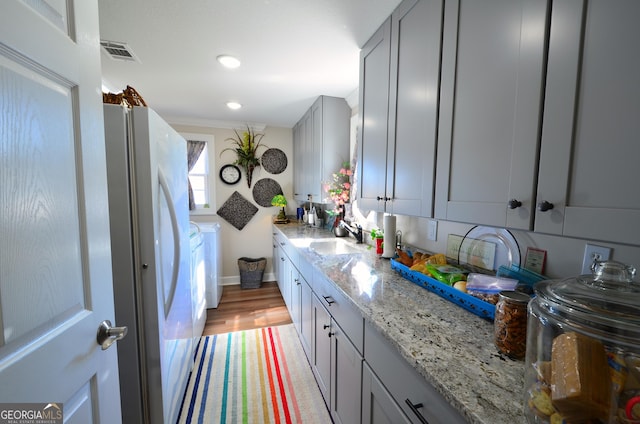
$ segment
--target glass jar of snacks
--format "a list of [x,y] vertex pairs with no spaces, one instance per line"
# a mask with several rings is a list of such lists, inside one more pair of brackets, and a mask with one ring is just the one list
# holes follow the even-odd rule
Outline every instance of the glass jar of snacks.
[[494,323],[494,340],[498,351],[514,359],[524,359],[526,352],[527,310],[527,306],[531,296],[527,294],[515,291],[501,291],[496,305]]
[[638,405],[640,393],[640,284],[633,281],[636,268],[614,261],[594,262],[592,274],[562,280],[538,282],[534,288],[536,296],[529,302],[525,368],[525,412],[529,423],[603,423],[640,424],[640,409]]

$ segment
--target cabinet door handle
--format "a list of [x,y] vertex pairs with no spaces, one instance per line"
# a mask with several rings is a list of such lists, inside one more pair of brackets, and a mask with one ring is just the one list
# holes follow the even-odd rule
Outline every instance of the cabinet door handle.
[[522,206],[522,202],[516,199],[512,199],[508,201],[508,205],[509,209],[515,209],[521,206]]
[[324,300],[326,301],[328,305],[330,305],[336,302],[332,299],[331,296],[323,296]]
[[376,197],[377,201],[385,200],[384,199],[384,198],[380,196],[378,196]]
[[298,278],[297,277],[294,281],[296,282],[296,285],[300,285],[301,284]]
[[286,261],[285,260],[283,257],[280,257],[281,262],[282,261]]
[[327,324],[323,325],[323,329],[327,329],[330,328],[330,325],[325,325]]
[[545,201],[540,202],[538,205],[538,210],[542,211],[540,212],[545,212],[554,208],[554,207],[553,203],[551,203],[545,200]]
[[421,423],[425,424],[429,424],[427,420],[424,417],[418,410],[418,408],[422,408],[424,405],[421,403],[413,404],[413,403],[408,397],[405,401],[415,415],[417,416]]

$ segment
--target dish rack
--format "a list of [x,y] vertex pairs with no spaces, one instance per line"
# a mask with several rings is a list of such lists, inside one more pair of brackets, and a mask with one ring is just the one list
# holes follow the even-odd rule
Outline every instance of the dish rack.
[[493,320],[495,316],[495,305],[474,297],[452,287],[442,283],[426,275],[416,271],[413,271],[408,267],[391,258],[391,268],[396,271],[403,277],[411,282],[428,290],[482,318]]

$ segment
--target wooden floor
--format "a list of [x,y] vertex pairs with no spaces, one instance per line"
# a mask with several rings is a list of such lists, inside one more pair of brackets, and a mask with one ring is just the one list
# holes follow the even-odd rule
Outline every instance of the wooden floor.
[[207,319],[204,330],[203,335],[219,334],[242,330],[287,324],[292,322],[289,314],[276,282],[263,282],[260,288],[254,289],[241,289],[241,285],[224,286],[223,293],[217,309],[207,309]]

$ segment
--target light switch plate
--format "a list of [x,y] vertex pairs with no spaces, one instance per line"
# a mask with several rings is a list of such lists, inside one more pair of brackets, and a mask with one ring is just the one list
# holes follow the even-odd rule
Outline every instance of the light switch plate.
[[432,241],[436,241],[437,237],[437,226],[438,222],[434,220],[429,220],[428,223],[427,239]]

